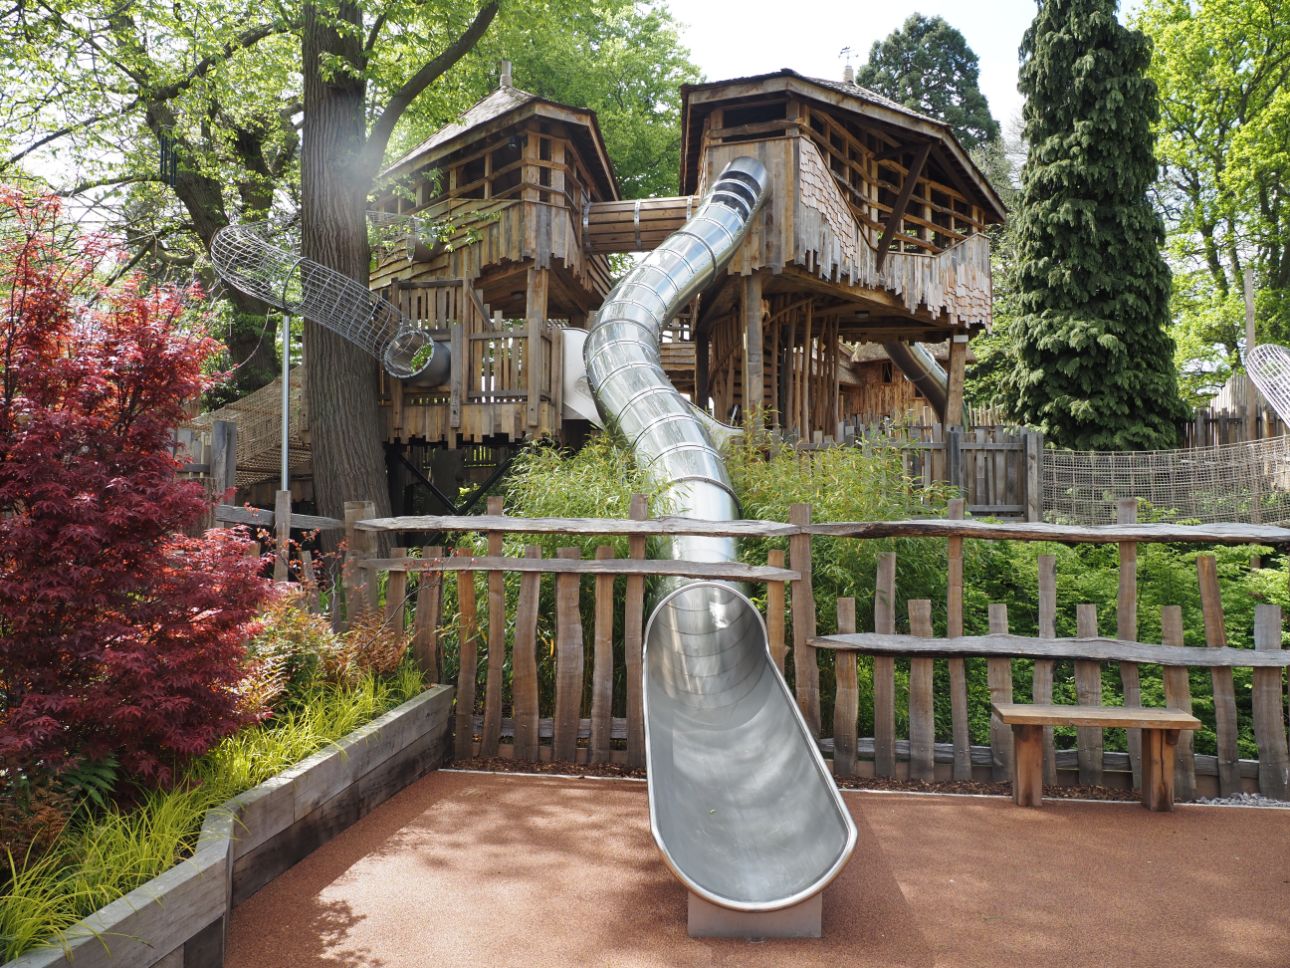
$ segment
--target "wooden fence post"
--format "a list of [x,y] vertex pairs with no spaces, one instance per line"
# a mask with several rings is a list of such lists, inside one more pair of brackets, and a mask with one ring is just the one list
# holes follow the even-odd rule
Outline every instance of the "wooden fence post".
[[958,427],[946,428],[944,435],[944,444],[946,477],[947,483],[958,489],[960,493],[966,494],[966,490],[963,471],[962,448],[962,442],[963,430]]
[[[932,658],[925,657],[911,657],[909,679],[909,732],[910,746],[909,779],[930,782],[935,780],[934,753],[935,732],[934,709],[934,668]],[[909,600],[908,610],[911,635],[926,638],[932,637],[931,601],[927,600]]]
[[[835,677],[836,683],[833,732],[834,749],[833,754],[833,770],[836,777],[854,777],[857,751],[859,690],[857,668],[857,653],[850,651],[836,651],[835,656]],[[856,631],[855,599],[850,597],[837,598],[837,626],[839,634],[849,634]]]
[[[821,722],[819,688],[819,672],[815,649],[808,642],[816,633],[816,616],[812,585],[811,534],[799,533],[790,537],[790,566],[801,575],[792,585],[793,654],[797,701],[808,726],[815,737],[820,735]],[[789,522],[802,528],[810,524],[811,505],[798,503],[790,507]]]
[[[480,756],[492,757],[497,755],[500,740],[502,712],[502,690],[506,650],[505,636],[506,618],[506,603],[504,573],[498,569],[487,573],[488,606],[488,626],[484,713],[481,731]],[[501,557],[503,553],[503,532],[491,531],[487,533],[487,554],[491,557]],[[504,515],[503,498],[496,496],[487,498],[486,513],[490,516]]]
[[[895,716],[894,659],[890,656],[875,655],[873,661],[874,751],[875,777],[893,777],[895,773]],[[895,634],[895,599],[896,553],[884,551],[878,558],[874,608],[874,625],[876,633]]]
[[274,582],[286,582],[289,577],[291,514],[292,495],[290,490],[279,490],[275,492],[274,513],[275,539]]
[[[473,754],[473,719],[478,679],[478,625],[476,591],[472,571],[461,570],[456,572],[458,607],[458,636],[459,670],[457,682],[454,755],[457,760],[470,758]],[[458,547],[453,551],[456,557],[471,557],[470,548]]]
[[[624,652],[626,675],[627,764],[630,769],[643,769],[645,762],[643,708],[643,639],[645,580],[643,575],[627,576],[625,587],[624,626]],[[640,493],[631,497],[630,512],[631,520],[646,520],[649,516],[647,498]],[[644,536],[631,536],[628,541],[629,557],[635,560],[644,560],[647,540]]]
[[[553,739],[553,760],[557,762],[576,762],[578,736],[584,673],[583,641],[579,602],[580,594],[580,576],[575,573],[556,575],[557,636],[556,647],[557,667]],[[557,550],[561,559],[577,559],[582,556],[578,547],[564,547]]]
[[[950,658],[948,662],[951,706],[953,752],[953,780],[971,781],[972,776],[966,670],[966,661],[962,658]],[[963,538],[951,536],[948,541],[947,610],[947,636],[952,638],[963,636]],[[952,520],[963,520],[965,502],[961,497],[949,501],[948,518]]]
[[209,463],[212,496],[219,502],[225,501],[236,485],[237,440],[237,424],[231,421],[217,420],[212,423],[211,436],[211,453]]
[[[1238,728],[1233,673],[1231,668],[1213,667],[1211,673],[1216,724],[1219,782],[1221,795],[1227,797],[1241,792],[1238,764]],[[1225,623],[1214,556],[1201,554],[1196,560],[1207,646],[1214,648],[1227,646]]]
[[[541,575],[536,572],[527,572],[521,575],[513,652],[513,666],[512,687],[514,727],[514,754],[516,759],[533,762],[539,759],[539,687],[536,655]],[[540,546],[531,545],[526,548],[526,557],[536,559],[542,555]]]
[[[1180,800],[1194,800],[1196,793],[1195,764],[1193,745],[1193,730],[1181,730],[1175,755],[1175,795]],[[1166,707],[1191,714],[1192,708],[1188,668],[1183,666],[1163,666]],[[1185,646],[1182,606],[1172,605],[1161,607],[1162,644],[1168,646]]]
[[[613,671],[614,578],[612,574],[597,574],[595,579],[594,622],[590,752],[589,763],[608,763],[611,759],[611,728]],[[595,556],[598,561],[614,558],[613,546],[603,545],[597,547]]]
[[[782,676],[784,672],[787,653],[787,644],[785,638],[785,583],[781,581],[772,581],[767,583],[767,609],[766,620],[770,651],[775,664]],[[767,555],[767,566],[781,568],[785,567],[786,559],[785,552],[780,549],[770,549]]]
[[[406,623],[406,606],[408,575],[406,570],[392,570],[388,574],[385,612],[387,624],[400,636],[404,631]],[[407,549],[393,546],[390,550],[390,557],[394,559],[407,559]]]
[[[1056,639],[1056,558],[1052,555],[1040,555],[1038,559],[1038,631],[1041,638]],[[1050,659],[1036,659],[1033,666],[1032,683],[1032,702],[1039,704],[1048,704],[1052,702],[1055,661]],[[1057,783],[1057,775],[1053,727],[1047,725],[1043,730],[1044,783],[1051,784]]]
[[[1103,777],[1103,730],[1099,727],[1083,727],[1077,729],[1077,752],[1079,767],[1079,782],[1083,785],[1100,785]],[[1101,701],[1101,665],[1098,661],[1078,660],[1074,662],[1078,703],[1086,705],[1099,705]],[[1081,638],[1092,638],[1098,636],[1098,626],[1096,606],[1088,603],[1077,604],[1077,636]]]
[[344,502],[346,551],[343,573],[343,585],[345,590],[346,612],[342,628],[348,628],[353,619],[363,612],[374,607],[374,591],[377,586],[377,578],[363,567],[363,562],[373,556],[374,542],[372,532],[357,530],[356,523],[375,516],[375,504],[369,501],[356,502]]
[[1025,450],[1025,517],[1027,521],[1037,522],[1043,520],[1042,474],[1043,435],[1037,431],[1028,430],[1024,432]]
[[[438,633],[442,608],[442,572],[421,572],[418,581],[417,597],[414,615],[413,653],[427,683],[439,682],[440,668],[438,657]],[[444,550],[439,545],[422,548],[422,561],[441,558]]]
[[[1119,542],[1119,580],[1117,604],[1117,637],[1126,641],[1137,641],[1137,543],[1130,541]],[[1124,706],[1142,706],[1139,668],[1136,663],[1120,662],[1120,668]],[[1130,728],[1127,732],[1127,743],[1134,788],[1139,790],[1142,785],[1142,730]],[[1117,524],[1130,525],[1137,522],[1137,502],[1135,498],[1122,498],[1117,503]]]
[[[992,715],[990,722],[992,777],[995,781],[1011,780],[1014,751],[1014,741],[1011,728]],[[988,658],[987,663],[988,685],[991,703],[1013,703],[1012,663],[1010,658]],[[989,631],[993,634],[1006,634],[1010,631],[1007,604],[991,603],[988,609]]]
[[[1282,668],[1254,668],[1253,673],[1253,713],[1255,737],[1259,755],[1259,791],[1262,796],[1278,800],[1286,800],[1290,791],[1290,756],[1287,751],[1286,724],[1283,701]],[[1254,642],[1256,649],[1262,651],[1279,651],[1281,647],[1282,619],[1280,606],[1258,604],[1255,613]]]

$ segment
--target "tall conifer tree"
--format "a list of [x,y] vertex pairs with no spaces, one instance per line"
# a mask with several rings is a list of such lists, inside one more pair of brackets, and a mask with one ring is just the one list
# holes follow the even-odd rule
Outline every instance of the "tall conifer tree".
[[1018,347],[1010,401],[1016,416],[1043,429],[1058,445],[1082,449],[1137,449],[1173,446],[1184,410],[1178,395],[1172,341],[1167,332],[1170,274],[1162,256],[1163,227],[1146,194],[1158,175],[1151,126],[1157,116],[1156,85],[1144,75],[1151,56],[1146,36],[1122,26],[1116,19],[1116,0],[1039,0],[1038,15],[1023,39],[1020,81],[1029,154],[1022,173],[1022,195],[1017,218]]

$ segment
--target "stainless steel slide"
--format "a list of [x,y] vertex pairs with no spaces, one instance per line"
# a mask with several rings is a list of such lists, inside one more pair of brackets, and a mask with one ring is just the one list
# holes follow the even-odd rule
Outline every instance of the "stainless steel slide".
[[[707,901],[737,911],[771,911],[789,907],[817,894],[837,875],[855,847],[856,832],[813,738],[770,655],[766,631],[758,611],[735,584],[674,580],[653,611],[645,635],[644,697],[651,828],[666,863],[690,890]],[[705,424],[669,382],[660,362],[660,335],[665,323],[725,268],[763,202],[769,186],[766,170],[756,159],[739,158],[721,173],[696,215],[624,277],[604,303],[583,349],[588,378],[603,419],[621,429],[642,466],[669,483],[674,514],[705,520],[734,520],[739,511],[724,464]],[[698,561],[733,561],[734,539],[678,536],[665,549],[671,558]]]
[[881,342],[882,347],[892,361],[920,391],[941,419],[945,419],[948,400],[948,375],[922,343],[892,340]]

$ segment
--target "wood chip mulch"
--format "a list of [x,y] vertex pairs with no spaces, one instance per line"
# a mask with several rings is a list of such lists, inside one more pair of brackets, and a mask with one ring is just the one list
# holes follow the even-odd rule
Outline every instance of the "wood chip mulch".
[[[644,770],[609,764],[534,763],[496,757],[487,758],[478,757],[452,762],[452,768],[500,773],[533,773],[554,775],[644,779],[646,775]],[[927,782],[876,778],[852,778],[838,781],[838,785],[844,789],[953,794],[964,794],[1012,797],[1011,784],[1004,782],[967,781]],[[1107,788],[1102,786],[1057,785],[1044,787],[1045,798],[1136,802],[1141,797],[1132,790]]]

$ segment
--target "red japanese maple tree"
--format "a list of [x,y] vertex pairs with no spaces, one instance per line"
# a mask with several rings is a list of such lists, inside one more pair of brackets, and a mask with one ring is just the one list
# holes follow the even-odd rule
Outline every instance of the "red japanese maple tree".
[[115,755],[129,775],[164,784],[180,760],[203,751],[243,721],[233,689],[243,672],[243,643],[268,589],[244,543],[213,531],[200,539],[182,536],[208,505],[200,484],[179,479],[170,441],[186,405],[209,383],[202,366],[217,348],[186,311],[191,294],[167,286],[145,290],[136,278],[107,288],[94,280],[108,248],[61,231],[58,201],[0,188],[0,758],[25,769],[54,768],[71,757]]

